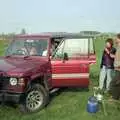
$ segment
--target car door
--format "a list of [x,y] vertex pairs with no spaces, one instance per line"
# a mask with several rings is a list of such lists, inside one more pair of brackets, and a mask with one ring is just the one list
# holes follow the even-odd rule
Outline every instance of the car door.
[[66,39],[60,42],[62,43],[60,44],[55,52],[51,61],[52,69],[52,83],[53,87],[88,87],[89,83],[89,60],[88,49],[89,51],[88,44],[88,39]]

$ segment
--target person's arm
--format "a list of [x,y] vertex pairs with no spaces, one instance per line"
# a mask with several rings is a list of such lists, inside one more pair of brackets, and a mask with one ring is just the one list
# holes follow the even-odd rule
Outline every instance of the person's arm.
[[113,47],[110,53],[110,57],[114,59],[115,57],[116,49],[114,48]]
[[110,51],[106,48],[103,50],[108,54],[110,54]]
[[103,65],[104,55],[104,50],[102,56],[100,67],[101,69]]
[[111,58],[115,58],[115,55],[114,54],[110,54],[110,56]]
[[118,50],[117,51],[115,56],[115,60],[114,64],[115,68],[120,68],[120,49]]

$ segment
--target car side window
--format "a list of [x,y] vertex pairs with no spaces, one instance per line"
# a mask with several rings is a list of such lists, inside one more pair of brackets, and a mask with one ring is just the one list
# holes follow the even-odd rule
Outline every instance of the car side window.
[[56,58],[63,58],[63,52],[65,41],[61,41],[61,42],[54,52],[53,55],[54,60]]
[[88,39],[68,39],[64,40],[58,47],[57,50],[54,55],[54,58],[63,58],[63,55],[64,53],[68,55],[67,56],[70,58],[73,57],[77,57],[85,55],[88,55]]
[[88,55],[88,39],[68,39],[65,41],[64,52],[65,53],[67,53],[68,57],[77,57],[85,55]]

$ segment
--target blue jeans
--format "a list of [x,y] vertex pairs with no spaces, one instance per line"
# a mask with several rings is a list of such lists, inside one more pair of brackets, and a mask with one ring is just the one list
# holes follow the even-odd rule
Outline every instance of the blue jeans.
[[110,84],[112,80],[112,73],[113,69],[110,69],[105,66],[104,65],[101,69],[100,73],[99,82],[99,88],[102,89],[104,88],[105,79],[106,77],[106,88],[108,92],[110,89]]

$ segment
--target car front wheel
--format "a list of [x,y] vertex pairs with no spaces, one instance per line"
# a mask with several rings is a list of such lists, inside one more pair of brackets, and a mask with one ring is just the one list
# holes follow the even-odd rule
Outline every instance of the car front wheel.
[[34,84],[30,91],[25,95],[25,98],[23,104],[20,105],[20,108],[22,112],[35,112],[42,109],[47,103],[48,101],[48,94],[45,89],[44,87],[39,84]]

